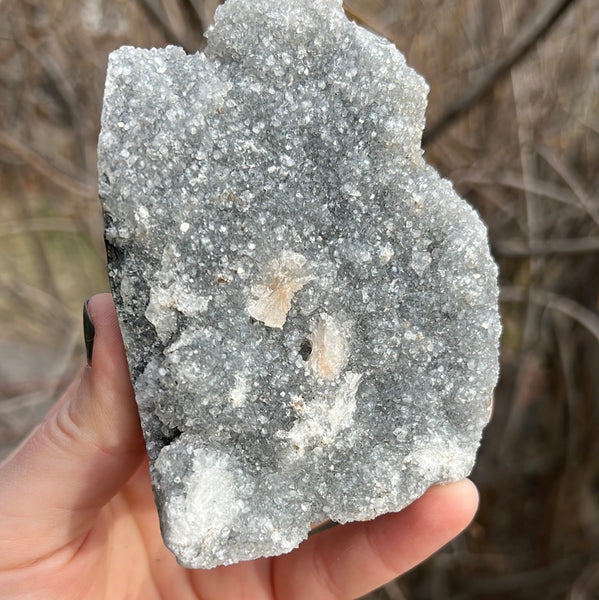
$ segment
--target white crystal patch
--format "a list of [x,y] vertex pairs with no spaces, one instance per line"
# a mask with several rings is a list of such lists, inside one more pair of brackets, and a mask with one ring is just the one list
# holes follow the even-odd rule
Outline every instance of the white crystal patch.
[[282,328],[286,320],[294,294],[300,290],[311,278],[306,268],[306,258],[297,252],[285,251],[275,259],[269,263],[259,277],[259,282],[254,285],[251,290],[252,297],[249,302],[248,309],[249,315],[269,327]]
[[340,322],[330,315],[324,314],[319,320],[314,330],[310,335],[311,353],[308,360],[308,366],[313,375],[324,379],[333,380],[337,378],[348,363],[349,355],[348,333],[345,327]]

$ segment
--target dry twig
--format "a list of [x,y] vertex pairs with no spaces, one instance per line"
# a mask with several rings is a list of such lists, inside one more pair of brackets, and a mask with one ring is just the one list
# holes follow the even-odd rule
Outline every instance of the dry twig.
[[423,146],[429,145],[457,119],[468,111],[491,91],[498,82],[504,78],[517,63],[521,61],[540,39],[546,35],[563,14],[576,0],[556,0],[548,6],[546,2],[539,2],[539,8],[517,34],[512,41],[503,57],[487,67],[464,94],[450,103],[445,112],[439,120],[426,128],[422,140]]
[[529,301],[544,308],[555,310],[567,316],[582,326],[599,341],[599,315],[583,306],[579,303],[567,297],[544,290],[534,289],[530,289],[518,286],[505,286],[501,288],[500,297],[501,301],[506,302],[525,302]]
[[511,257],[525,257],[551,255],[567,255],[586,254],[599,252],[599,236],[591,237],[541,240],[532,240],[529,242],[525,240],[500,240],[492,243],[492,247],[494,254],[498,256]]
[[38,152],[16,138],[5,132],[0,132],[0,147],[8,151],[20,159],[39,174],[48,179],[61,188],[73,194],[87,198],[92,198],[96,196],[96,191],[95,186],[84,183],[68,172],[66,168],[52,163]]

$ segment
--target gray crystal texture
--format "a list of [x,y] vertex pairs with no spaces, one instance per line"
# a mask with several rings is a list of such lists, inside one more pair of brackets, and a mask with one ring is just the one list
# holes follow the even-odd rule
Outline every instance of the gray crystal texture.
[[205,53],[188,56],[180,49],[143,50],[123,47],[110,56],[99,146],[99,185],[105,211],[109,269],[151,464],[151,474],[165,542],[184,566],[203,568],[287,552],[306,538],[311,525],[327,519],[342,522],[367,519],[407,506],[434,483],[460,479],[470,472],[489,412],[498,369],[497,275],[481,219],[423,159],[420,143],[428,88],[392,44],[347,20],[338,0],[228,0],[218,11]]

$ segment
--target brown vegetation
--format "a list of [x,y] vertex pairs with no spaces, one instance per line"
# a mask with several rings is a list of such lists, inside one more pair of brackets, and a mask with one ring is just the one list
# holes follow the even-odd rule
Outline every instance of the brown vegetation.
[[[595,0],[455,0],[347,0],[346,9],[357,20],[392,39],[431,86],[426,143],[427,157],[481,213],[489,227],[491,246],[500,264],[504,326],[501,376],[493,419],[486,431],[474,477],[483,498],[477,519],[467,532],[412,573],[372,594],[371,598],[422,599],[595,598],[599,592],[599,436],[594,435],[599,415],[599,82],[599,11]],[[215,0],[81,0],[0,0],[0,389],[0,444],[8,447],[31,426],[72,375],[83,356],[79,319],[82,299],[106,287],[99,203],[96,197],[95,150],[107,53],[124,43],[152,47],[176,42],[191,51],[202,47],[201,31],[210,20]]]

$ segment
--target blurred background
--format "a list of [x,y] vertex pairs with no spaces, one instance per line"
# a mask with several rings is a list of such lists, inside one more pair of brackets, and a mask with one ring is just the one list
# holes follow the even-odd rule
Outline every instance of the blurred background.
[[[479,212],[488,225],[492,251],[500,266],[501,308],[504,324],[501,373],[493,419],[486,429],[473,478],[481,492],[481,508],[475,521],[465,533],[414,571],[368,596],[372,599],[599,599],[599,157],[599,4],[594,0],[346,0],[347,15],[393,41],[431,86],[424,145],[428,159]],[[83,362],[81,307],[87,296],[107,289],[100,206],[96,194],[95,153],[108,52],[123,44],[149,47],[175,43],[192,52],[203,48],[202,32],[210,25],[217,0],[0,0],[0,459],[26,434],[63,390]]]

